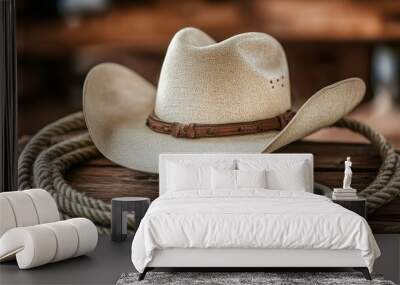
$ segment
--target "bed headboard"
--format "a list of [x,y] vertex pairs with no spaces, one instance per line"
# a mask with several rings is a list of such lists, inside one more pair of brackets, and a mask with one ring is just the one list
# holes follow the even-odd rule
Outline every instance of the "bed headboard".
[[206,161],[212,163],[213,161],[226,160],[230,160],[234,161],[240,159],[259,159],[275,161],[275,160],[293,162],[299,162],[304,161],[306,166],[306,178],[308,182],[306,191],[312,193],[314,189],[314,179],[313,175],[314,171],[313,162],[313,155],[308,153],[302,154],[239,154],[233,153],[229,154],[209,153],[211,154],[202,153],[204,154],[175,153],[159,154],[159,194],[161,195],[167,191],[167,166],[168,162],[187,160],[194,163],[197,161],[200,163]]

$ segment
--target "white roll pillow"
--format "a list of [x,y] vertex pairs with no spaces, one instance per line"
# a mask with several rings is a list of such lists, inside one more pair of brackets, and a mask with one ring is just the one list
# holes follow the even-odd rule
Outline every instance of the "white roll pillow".
[[49,223],[61,220],[60,218],[57,205],[55,201],[51,195],[46,190],[40,189],[28,189],[21,192],[28,194],[32,200],[35,207],[36,212],[38,216],[39,224]]
[[0,194],[0,237],[8,230],[16,227],[16,220],[10,202],[5,197]]
[[7,231],[15,227],[19,227],[30,226],[45,223],[59,221],[60,218],[56,203],[50,194],[46,191],[42,189],[30,189],[30,190],[7,192],[0,193],[0,237]]
[[27,269],[45,264],[83,255],[95,249],[97,244],[98,236],[96,226],[89,220],[85,218],[77,218],[61,221],[56,203],[50,194],[46,191],[42,189],[30,189],[30,190],[7,192],[0,193],[0,262],[17,258],[19,269]]
[[20,269],[26,269],[42,265],[48,263],[55,262],[69,258],[79,256],[87,253],[95,249],[98,239],[98,235],[96,227],[90,220],[83,218],[75,218],[73,219],[32,226],[15,228],[7,231],[0,239],[0,261],[8,260],[16,257],[18,265]]

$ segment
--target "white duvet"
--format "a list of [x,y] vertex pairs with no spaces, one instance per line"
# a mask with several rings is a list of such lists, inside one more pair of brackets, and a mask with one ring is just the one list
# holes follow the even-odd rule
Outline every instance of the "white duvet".
[[141,273],[152,258],[155,249],[176,248],[245,248],[334,249],[359,249],[367,267],[372,271],[374,260],[379,256],[380,252],[369,226],[365,219],[354,213],[341,207],[325,197],[305,192],[248,189],[232,192],[221,193],[217,196],[195,191],[174,192],[165,194],[154,201],[140,224],[132,244],[132,261],[136,269]]

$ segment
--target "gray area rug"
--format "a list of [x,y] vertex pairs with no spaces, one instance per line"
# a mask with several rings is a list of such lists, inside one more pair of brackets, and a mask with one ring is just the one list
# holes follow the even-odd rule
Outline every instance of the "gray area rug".
[[138,282],[138,273],[134,273],[122,274],[116,284],[119,285],[132,285],[141,284],[139,285],[154,284],[160,285],[167,284],[175,285],[192,284],[211,284],[215,285],[220,284],[224,285],[249,284],[285,285],[310,284],[344,285],[353,284],[396,285],[391,281],[384,280],[381,276],[372,275],[373,281],[366,280],[361,273],[357,272],[148,272],[144,280]]

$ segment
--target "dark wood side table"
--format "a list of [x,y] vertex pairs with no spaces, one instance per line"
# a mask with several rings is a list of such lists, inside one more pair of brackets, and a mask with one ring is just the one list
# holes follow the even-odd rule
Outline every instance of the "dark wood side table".
[[127,237],[127,216],[128,212],[134,212],[135,216],[135,224],[136,228],[139,226],[140,222],[144,216],[150,204],[150,199],[143,197],[121,197],[119,198],[113,198],[111,203],[112,207],[112,211],[111,238],[114,241],[124,241]]
[[338,204],[345,208],[354,212],[366,219],[367,217],[366,199],[358,197],[350,200],[348,200],[332,199],[333,202]]

